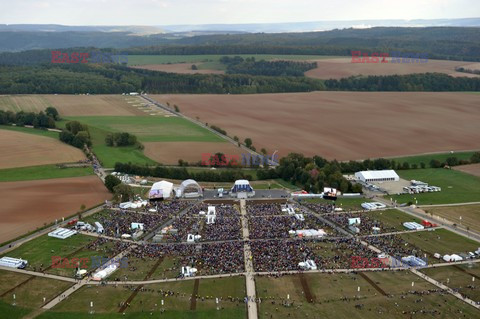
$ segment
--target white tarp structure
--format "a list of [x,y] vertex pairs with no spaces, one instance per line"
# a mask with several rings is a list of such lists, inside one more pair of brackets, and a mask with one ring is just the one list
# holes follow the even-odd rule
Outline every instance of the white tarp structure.
[[203,196],[203,192],[201,187],[200,186],[195,180],[191,179],[187,179],[181,183],[177,191],[176,197],[180,197],[191,198],[195,198]]
[[215,224],[216,216],[217,215],[207,215],[207,220],[206,224]]
[[198,269],[187,266],[185,267],[182,266],[181,273],[183,277],[192,277],[196,275],[197,270]]
[[364,171],[356,172],[355,174],[355,178],[363,182],[374,182],[395,181],[399,181],[399,177],[397,173],[393,170],[374,170],[370,171]]
[[153,184],[149,192],[149,199],[167,199],[171,197],[172,195],[173,187],[173,183],[164,180]]
[[144,224],[142,223],[131,223],[131,229],[133,230],[137,229],[144,230]]
[[378,202],[366,202],[361,204],[362,208],[367,209],[365,210],[370,210],[381,209],[386,208],[386,205]]
[[305,221],[304,215],[302,214],[295,214],[295,218],[300,221]]
[[423,230],[424,228],[424,226],[415,222],[405,222],[404,221],[403,226],[410,230]]
[[48,236],[51,237],[62,239],[66,239],[78,233],[76,232],[78,231],[69,229],[61,228],[57,228],[57,229],[53,231],[48,233]]
[[5,267],[13,268],[17,268],[22,269],[26,267],[28,263],[28,261],[26,260],[15,258],[7,257],[3,257],[1,258],[0,259],[0,266]]
[[207,216],[214,215],[216,215],[216,210],[215,206],[208,206]]
[[[313,229],[301,229],[303,230],[298,230],[294,231],[296,236],[301,237],[318,238],[322,237],[326,235],[326,232],[322,229],[317,230]],[[289,231],[289,234],[292,234],[291,231]]]
[[317,266],[315,262],[312,260],[306,260],[305,262],[301,262],[297,265],[301,268],[305,270],[317,270]]
[[413,256],[406,256],[408,257],[403,257],[401,258],[402,262],[408,265],[415,267],[424,267],[428,264],[425,261],[420,258]]
[[96,281],[100,281],[108,277],[109,276],[119,268],[119,263],[117,262],[113,262],[115,263],[107,263],[107,265],[102,269],[96,272],[92,275],[92,279]]
[[463,259],[462,257],[456,254],[448,255],[448,254],[443,256],[443,260],[445,260],[447,262],[453,262],[462,261]]
[[198,235],[188,234],[187,237],[187,242],[191,243],[196,241],[200,240],[201,236],[202,235]]
[[348,218],[348,225],[357,225],[361,224],[361,219],[359,218]]

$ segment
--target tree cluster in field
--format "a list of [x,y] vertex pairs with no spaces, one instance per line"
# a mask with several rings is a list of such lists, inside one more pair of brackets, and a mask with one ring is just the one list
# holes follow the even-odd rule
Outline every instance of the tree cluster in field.
[[85,145],[90,146],[92,145],[91,138],[89,133],[88,126],[81,123],[77,121],[71,121],[66,123],[65,128],[59,135],[60,141],[78,148],[83,149]]
[[117,201],[126,201],[132,199],[134,195],[133,189],[132,187],[121,182],[121,180],[117,178],[118,177],[111,175],[106,176],[106,177],[104,182],[106,187],[110,192],[114,194],[114,200]]
[[478,69],[470,69],[462,67],[457,67],[454,69],[458,72],[462,72],[467,73],[480,75],[480,70]]
[[143,149],[143,145],[138,141],[136,136],[127,132],[119,132],[115,133],[109,133],[105,138],[105,142],[107,146],[113,147],[132,146],[136,146],[141,149]]
[[224,56],[219,61],[227,66],[226,73],[229,74],[243,74],[269,76],[303,76],[306,71],[316,68],[318,64],[315,62],[306,62],[284,61],[268,61],[262,60],[256,62],[254,57],[247,58],[245,59],[239,56],[232,57]]
[[326,80],[325,85],[329,91],[429,91],[433,92],[456,91],[480,91],[480,78],[456,77],[452,77],[446,74],[438,73],[418,73],[420,74],[398,75],[376,76],[353,76],[348,78],[344,78],[339,80],[335,79]]
[[53,107],[47,107],[44,113],[42,110],[38,113],[30,112],[26,112],[22,111],[15,113],[11,111],[6,111],[0,110],[0,125],[13,124],[19,126],[30,125],[36,128],[55,128],[55,120],[59,119],[59,115],[57,110]]
[[212,182],[233,182],[239,179],[245,179],[252,180],[252,176],[239,169],[237,170],[225,170],[189,172],[186,168],[165,167],[160,165],[153,167],[138,165],[130,163],[117,163],[115,165],[115,171],[133,175],[148,176],[181,180],[192,179],[199,181]]

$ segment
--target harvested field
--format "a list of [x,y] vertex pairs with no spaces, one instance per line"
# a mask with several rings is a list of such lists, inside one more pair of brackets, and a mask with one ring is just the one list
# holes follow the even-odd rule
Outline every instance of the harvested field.
[[463,206],[454,206],[436,207],[432,207],[424,208],[425,212],[432,215],[443,218],[451,222],[456,223],[466,228],[467,227],[471,230],[480,233],[480,205],[465,205]]
[[480,177],[480,163],[476,164],[464,165],[453,167],[453,169],[461,171],[475,176]]
[[[134,66],[131,68],[143,69],[166,72],[170,73],[189,74],[224,74],[224,71],[219,70],[207,69],[201,69],[193,70],[191,66],[195,63],[176,63],[174,64],[150,64],[138,66]],[[198,66],[202,64],[194,64]]]
[[291,152],[298,152],[310,156],[315,154],[330,159],[349,160],[379,157],[412,155],[430,152],[443,152],[476,149],[480,138],[478,127],[480,120],[480,95],[466,93],[396,92],[313,92],[303,93],[245,95],[154,95],[150,97],[164,103],[177,104],[183,113],[193,118],[199,117],[200,121],[219,126],[228,132],[230,136],[238,136],[242,141],[248,137],[252,138],[254,146],[258,149],[266,148],[270,155],[277,149],[281,157]]
[[0,130],[0,148],[9,152],[0,152],[0,169],[9,168],[42,165],[59,163],[74,162],[85,159],[85,156],[81,150],[63,143],[55,139],[47,137],[8,130]]
[[111,198],[111,194],[107,190],[97,176],[89,176],[85,177],[54,179],[33,181],[15,182],[6,182],[0,183],[0,192],[2,195],[2,204],[0,207],[0,242],[7,241],[51,222],[74,214],[80,207],[83,203],[87,208],[93,206]]
[[129,103],[126,101],[140,101],[140,98],[120,95],[4,95],[0,97],[0,109],[9,110],[16,112],[23,110],[29,112],[38,112],[43,110],[50,106],[55,107],[59,112],[61,116],[78,116],[109,115],[127,116],[144,115],[144,113],[132,104],[139,104],[137,103]]
[[201,161],[203,152],[213,154],[220,152],[226,155],[238,155],[241,161],[241,156],[242,150],[231,143],[225,142],[152,142],[143,143],[145,147],[144,152],[146,156],[162,164],[178,164],[178,160],[181,159],[190,163]]
[[351,63],[351,57],[343,57],[337,58],[316,60],[317,64],[317,68],[306,72],[305,75],[308,77],[320,79],[337,79],[344,78],[356,75],[391,75],[395,74],[402,75],[417,73],[435,72],[448,74],[452,76],[479,77],[477,75],[455,71],[455,67],[472,67],[472,62],[437,60],[430,60],[426,63],[391,63],[391,58],[387,58],[388,63]]

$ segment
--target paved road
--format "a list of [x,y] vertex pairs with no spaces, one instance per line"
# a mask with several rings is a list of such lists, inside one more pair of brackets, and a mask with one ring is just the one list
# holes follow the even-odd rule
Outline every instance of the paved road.
[[254,271],[250,246],[249,241],[249,233],[247,216],[246,207],[246,199],[239,200],[240,201],[240,205],[242,228],[242,232],[244,243],[244,256],[246,275],[245,274],[246,282],[246,290],[248,301],[247,300],[248,312],[248,319],[258,319],[258,312],[256,300],[256,291],[254,275]]

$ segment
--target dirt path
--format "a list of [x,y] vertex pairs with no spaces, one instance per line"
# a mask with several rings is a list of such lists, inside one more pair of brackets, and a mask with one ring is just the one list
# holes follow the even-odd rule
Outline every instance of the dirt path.
[[374,282],[363,272],[359,272],[359,275],[363,278],[373,287],[381,294],[384,296],[388,296],[388,294]]
[[314,303],[316,300],[316,298],[312,293],[309,286],[307,281],[303,273],[302,273],[298,275],[300,281],[307,301],[309,303]]
[[198,294],[199,284],[199,279],[195,279],[194,286],[191,298],[190,310],[196,310],[196,299]]

